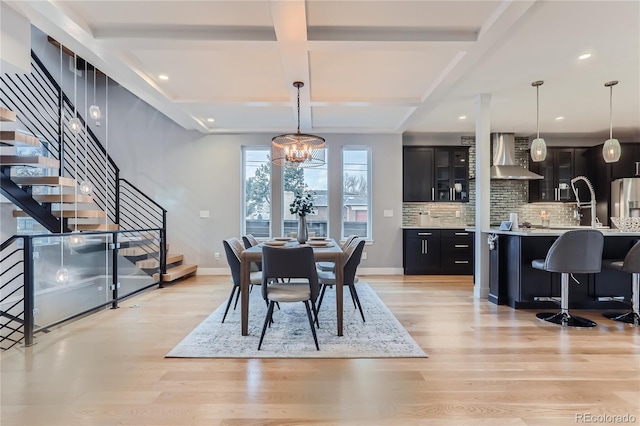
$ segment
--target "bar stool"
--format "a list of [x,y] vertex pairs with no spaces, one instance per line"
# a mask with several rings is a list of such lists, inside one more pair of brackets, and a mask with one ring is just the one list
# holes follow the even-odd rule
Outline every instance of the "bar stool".
[[569,275],[576,273],[597,273],[601,271],[602,255],[604,240],[603,234],[599,231],[591,229],[582,229],[565,232],[556,240],[548,251],[545,259],[537,259],[532,261],[532,268],[553,272],[561,273],[561,311],[557,313],[536,313],[537,318],[563,326],[580,327],[594,327],[596,323],[585,318],[570,315],[568,310],[569,294]]
[[631,248],[623,260],[612,260],[606,259],[602,261],[602,268],[618,270],[632,274],[632,311],[626,313],[616,312],[605,312],[602,316],[618,321],[635,325],[636,326],[640,325],[640,241],[638,241]]

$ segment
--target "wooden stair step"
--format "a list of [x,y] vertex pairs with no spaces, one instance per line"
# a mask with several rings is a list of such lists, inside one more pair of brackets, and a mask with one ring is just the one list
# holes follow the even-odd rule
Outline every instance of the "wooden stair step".
[[[164,275],[163,273],[163,282],[170,282],[190,274],[196,272],[197,268],[197,264],[183,264],[168,269]],[[159,280],[159,274],[157,273],[153,275],[153,280]]]
[[13,146],[18,145],[25,145],[39,147],[40,145],[40,140],[36,137],[30,134],[18,131],[0,131],[0,143]]
[[26,156],[6,155],[2,155],[0,158],[0,166],[30,166],[34,167],[55,168],[59,168],[60,164],[58,160],[52,158],[41,156]]
[[105,223],[97,224],[93,224],[81,223],[83,224],[72,225],[68,225],[71,227],[76,228],[80,231],[94,231],[98,232],[113,231],[119,231],[119,224],[103,224]]
[[0,106],[0,121],[9,122],[15,122],[16,120],[16,113],[4,107]]
[[69,194],[58,194],[36,195],[32,196],[36,201],[46,203],[60,203],[62,198],[62,203],[92,203],[94,198],[90,195],[69,193]]
[[[102,218],[106,217],[106,213],[102,210],[77,210],[79,211],[71,210],[57,210],[51,212],[55,217],[74,218],[76,217],[81,218]],[[21,210],[13,210],[13,217],[30,217],[27,213]]]
[[38,176],[34,177],[12,177],[12,181],[18,185],[27,186],[53,186],[70,187],[74,187],[77,185],[77,181],[73,178],[57,176]]
[[[136,266],[142,269],[150,269],[159,267],[159,259],[144,259],[136,262]],[[166,263],[169,264],[177,263],[183,261],[184,257],[182,254],[174,254],[172,255],[168,255],[166,259]]]
[[[159,244],[148,244],[144,245],[139,245],[121,248],[119,250],[119,254],[125,256],[139,256],[153,254],[159,252]],[[166,250],[169,251],[169,244],[167,244]]]

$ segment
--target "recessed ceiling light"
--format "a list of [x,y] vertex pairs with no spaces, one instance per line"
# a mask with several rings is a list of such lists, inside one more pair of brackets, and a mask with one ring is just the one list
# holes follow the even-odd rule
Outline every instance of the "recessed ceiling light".
[[162,74],[158,76],[159,79],[163,80],[167,80],[170,78],[167,75],[163,74]]
[[215,120],[214,118],[207,118],[207,122],[213,123]]
[[463,115],[458,117],[460,121],[461,120],[464,120],[468,117],[464,115]]
[[560,117],[556,117],[555,120],[560,121],[560,120],[564,120],[565,117],[563,116],[558,116]]
[[590,53],[586,53],[579,56],[580,61],[581,60],[587,59],[591,57],[592,55]]

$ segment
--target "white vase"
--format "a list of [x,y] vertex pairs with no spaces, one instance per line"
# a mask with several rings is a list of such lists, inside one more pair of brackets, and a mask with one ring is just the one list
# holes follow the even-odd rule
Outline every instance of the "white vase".
[[297,237],[297,241],[301,244],[307,243],[308,235],[306,219],[306,216],[299,216],[298,226]]

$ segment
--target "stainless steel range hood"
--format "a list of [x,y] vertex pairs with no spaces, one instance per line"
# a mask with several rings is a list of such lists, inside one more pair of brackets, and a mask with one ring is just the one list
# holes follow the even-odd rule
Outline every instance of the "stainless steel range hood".
[[490,179],[515,180],[526,180],[543,179],[543,176],[534,173],[518,165],[516,161],[515,152],[515,134],[511,133],[492,133],[491,135],[493,150],[493,165],[490,170]]

